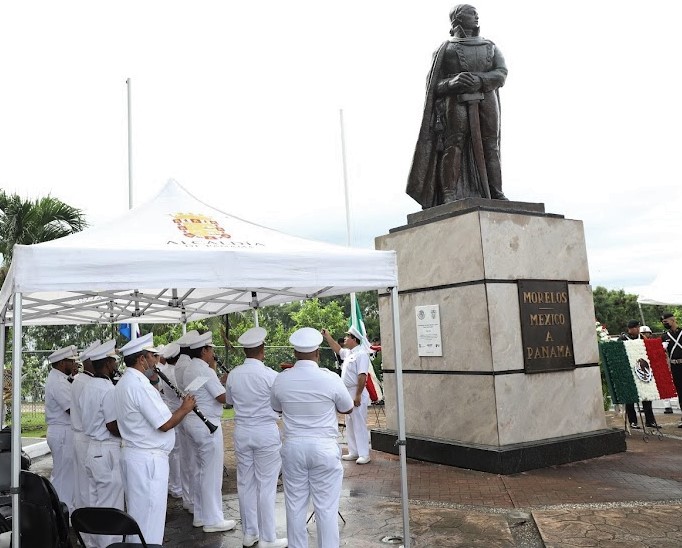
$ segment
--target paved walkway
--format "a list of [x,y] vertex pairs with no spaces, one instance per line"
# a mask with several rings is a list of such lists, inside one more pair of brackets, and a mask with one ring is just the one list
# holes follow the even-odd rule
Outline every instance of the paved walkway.
[[[677,428],[680,416],[658,414],[664,438],[651,437],[645,441],[640,430],[627,438],[627,452],[561,466],[504,476],[408,460],[408,483],[412,547],[417,548],[468,546],[503,547],[680,547],[682,542],[682,429]],[[341,545],[357,548],[391,546],[381,541],[402,535],[399,462],[397,457],[372,451],[372,463],[364,466],[344,461],[345,474],[340,510],[347,523],[341,523]],[[241,547],[241,530],[220,534],[207,534],[192,528],[191,517],[175,499],[169,499],[165,546],[171,548],[189,547],[232,548]],[[231,439],[232,421],[224,421],[223,426],[226,440],[225,459],[228,474],[222,486],[226,517],[238,518],[234,456]],[[278,534],[285,535],[284,495],[279,491],[277,501]],[[51,462],[48,456],[35,461],[34,468],[40,473],[48,473]],[[316,546],[314,518],[309,525],[310,546]],[[383,426],[383,418],[378,423],[370,410],[369,427]],[[620,427],[622,418],[609,414],[610,425]]]

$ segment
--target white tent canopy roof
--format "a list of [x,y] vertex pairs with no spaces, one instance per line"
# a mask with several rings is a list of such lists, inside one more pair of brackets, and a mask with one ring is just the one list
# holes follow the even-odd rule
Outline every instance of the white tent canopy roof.
[[651,284],[640,292],[638,299],[638,303],[642,304],[661,305],[682,305],[682,286],[679,279],[679,273],[682,266],[682,260],[678,260],[676,264],[670,263],[666,266],[664,271],[660,272]]
[[0,293],[0,307],[7,325],[12,319],[12,295],[22,293],[22,323],[27,325],[137,322],[144,323],[169,323],[194,320],[250,308],[299,300],[397,286],[396,252],[355,249],[290,236],[243,220],[218,210],[195,198],[176,182],[171,179],[154,199],[129,211],[118,219],[57,240],[28,246],[15,246],[12,264]]

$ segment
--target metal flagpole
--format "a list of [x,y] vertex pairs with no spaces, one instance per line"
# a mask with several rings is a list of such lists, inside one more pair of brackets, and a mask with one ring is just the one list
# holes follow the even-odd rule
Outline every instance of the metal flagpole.
[[[131,100],[131,87],[132,79],[128,77],[126,81],[127,91],[127,123],[128,145],[128,196],[129,210],[133,208],[133,179],[132,175],[133,171],[132,164],[132,123]],[[131,321],[130,326],[130,340],[133,340],[137,338],[137,323]]]
[[[342,163],[345,201],[346,223],[347,246],[351,248],[351,231],[350,208],[349,191],[347,169],[344,122],[343,109],[339,109],[339,114],[341,137],[341,141]],[[351,323],[354,316],[356,307],[356,296],[354,292],[350,294],[350,313]]]

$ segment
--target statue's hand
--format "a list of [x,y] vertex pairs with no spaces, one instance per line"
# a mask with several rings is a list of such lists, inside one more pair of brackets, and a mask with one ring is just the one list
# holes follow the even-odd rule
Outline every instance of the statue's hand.
[[479,90],[481,83],[480,78],[475,76],[468,72],[461,72],[448,81],[448,90],[454,93],[474,92]]

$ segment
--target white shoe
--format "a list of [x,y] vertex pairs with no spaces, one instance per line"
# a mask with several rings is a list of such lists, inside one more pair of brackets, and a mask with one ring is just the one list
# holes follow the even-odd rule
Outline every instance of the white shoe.
[[196,520],[197,521],[193,521],[192,526],[196,528],[202,527],[204,526],[203,522]]
[[270,542],[261,540],[259,544],[259,548],[286,548],[288,545],[288,538],[280,538]]
[[346,455],[341,456],[342,460],[348,461],[352,461],[358,459],[358,455],[346,454]]
[[169,492],[169,494],[172,498],[177,499],[181,499],[182,497],[182,493],[175,493]]
[[371,461],[371,457],[369,456],[364,456],[366,457],[361,457],[357,458],[356,463],[361,465],[369,463]]
[[253,547],[259,541],[259,537],[257,536],[253,536],[245,535],[243,538],[243,547],[248,548]]
[[205,525],[202,530],[207,533],[216,532],[230,531],[236,527],[236,520],[224,520],[216,524],[210,525]]

